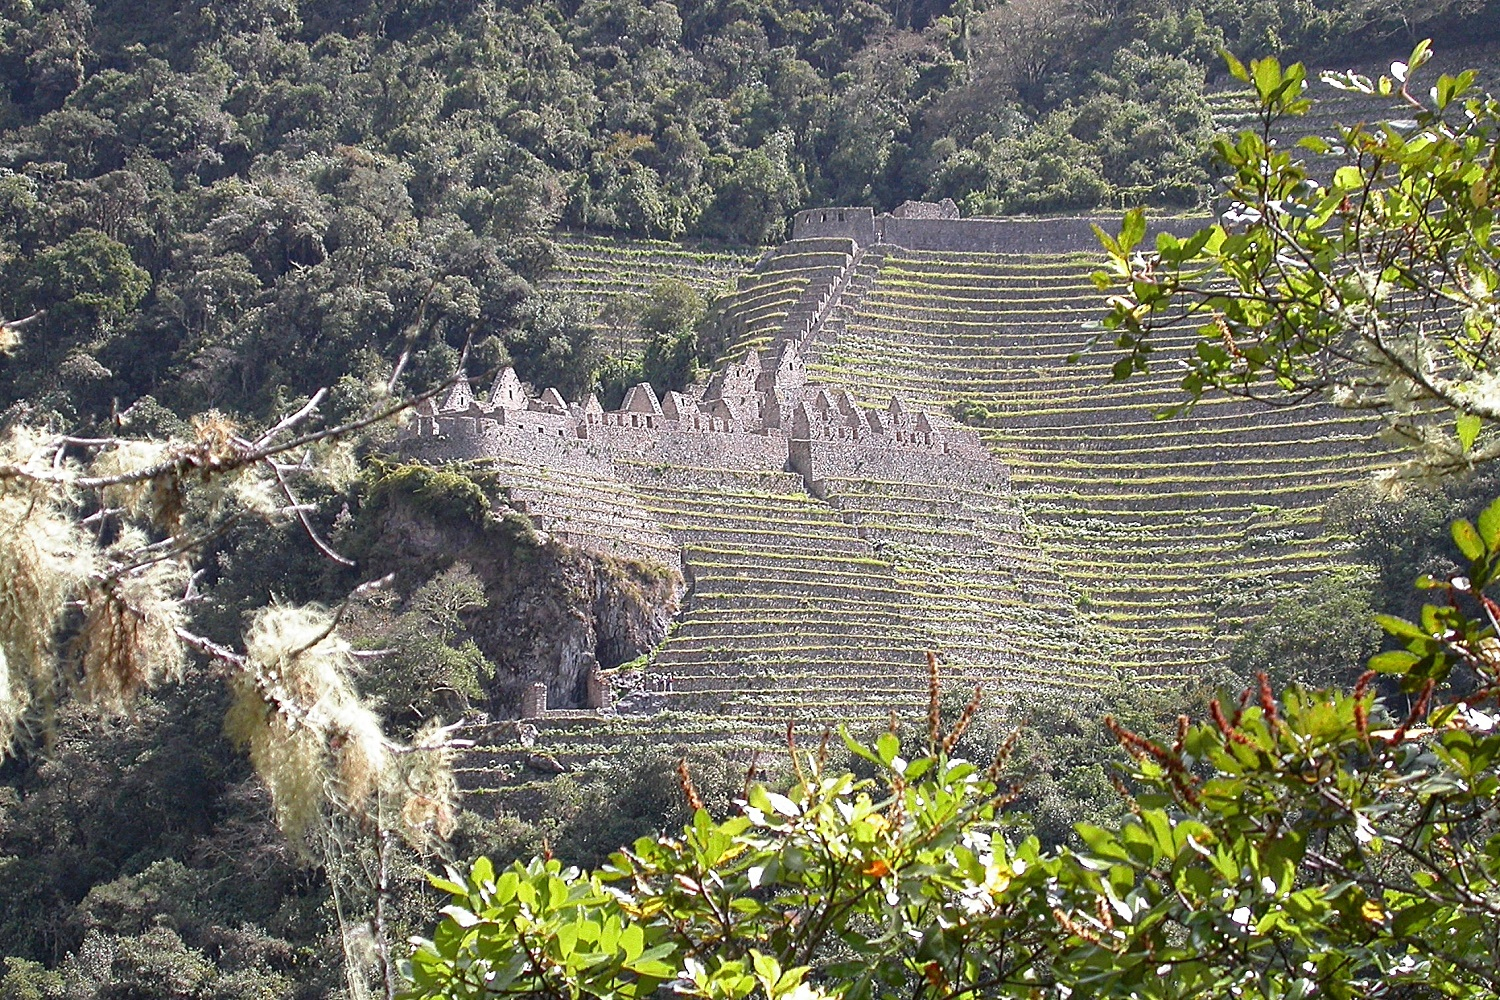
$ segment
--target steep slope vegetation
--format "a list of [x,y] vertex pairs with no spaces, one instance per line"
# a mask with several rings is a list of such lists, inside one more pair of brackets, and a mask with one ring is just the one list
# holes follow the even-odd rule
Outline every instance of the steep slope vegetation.
[[661,282],[670,279],[684,281],[707,300],[731,287],[738,276],[750,268],[763,251],[759,248],[738,248],[714,244],[683,244],[652,240],[634,240],[576,233],[558,233],[553,241],[558,257],[557,268],[539,284],[540,289],[579,304],[594,327],[599,348],[622,358],[640,355],[645,347],[637,315],[642,300]]

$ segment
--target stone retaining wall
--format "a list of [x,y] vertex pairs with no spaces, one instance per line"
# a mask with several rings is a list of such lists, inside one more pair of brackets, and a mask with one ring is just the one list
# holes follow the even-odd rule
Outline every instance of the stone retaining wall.
[[782,436],[742,431],[680,431],[669,429],[640,429],[603,426],[589,428],[589,440],[608,452],[649,464],[658,463],[676,465],[779,470],[785,468],[787,461],[787,443]]
[[[806,240],[830,237],[852,238],[861,247],[884,243],[911,250],[959,253],[1051,254],[1100,251],[1100,245],[1092,226],[1097,225],[1112,236],[1120,230],[1120,216],[1111,215],[1061,218],[957,218],[938,204],[909,203],[895,214],[874,215],[873,209],[849,207],[803,210],[794,217],[793,239]],[[1206,224],[1207,218],[1149,219],[1148,240],[1163,231],[1186,237]]]
[[859,442],[812,440],[794,440],[790,442],[789,459],[792,468],[802,474],[810,492],[822,497],[819,484],[828,479],[868,479],[960,485],[975,488],[1005,487],[1008,479],[1005,467],[995,460],[966,458],[957,455]]

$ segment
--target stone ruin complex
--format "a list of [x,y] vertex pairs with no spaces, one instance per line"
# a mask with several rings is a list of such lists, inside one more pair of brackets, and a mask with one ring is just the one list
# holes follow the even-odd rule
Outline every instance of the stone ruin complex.
[[[420,403],[400,445],[406,457],[435,461],[493,460],[512,504],[532,518],[538,529],[569,543],[613,556],[674,564],[691,588],[697,567],[678,539],[649,511],[638,488],[649,489],[659,478],[686,479],[706,494],[746,473],[797,474],[812,497],[825,498],[830,482],[852,480],[930,484],[943,490],[958,485],[1005,493],[1009,474],[982,444],[977,434],[944,416],[918,411],[894,397],[883,408],[865,408],[847,391],[810,382],[794,343],[786,342],[773,363],[752,349],[703,384],[659,396],[647,382],[631,387],[618,410],[604,410],[596,396],[570,403],[554,387],[534,394],[509,367],[481,394],[462,376],[441,399]],[[581,697],[556,690],[562,708],[549,707],[548,684],[534,683],[524,692],[521,719],[560,719],[615,711],[618,694],[594,662]],[[584,484],[594,510],[581,518],[568,491]],[[553,478],[557,490],[537,489],[531,478],[538,470]]]
[[441,400],[421,403],[403,447],[413,457],[444,460],[494,458],[557,469],[573,469],[597,476],[631,478],[621,464],[637,468],[659,463],[708,469],[791,471],[799,474],[815,496],[826,479],[860,477],[893,481],[947,482],[956,479],[993,486],[1004,485],[1005,469],[993,460],[975,432],[944,416],[912,410],[898,397],[880,409],[865,409],[849,392],[810,382],[794,343],[787,342],[773,363],[752,349],[740,361],[727,364],[706,383],[659,397],[648,382],[631,387],[618,410],[604,410],[596,396],[571,404],[553,387],[532,395],[511,368],[504,369],[487,392],[479,395],[463,376]]
[[[569,402],[554,388],[533,392],[508,368],[482,393],[462,377],[442,398],[421,405],[400,446],[408,457],[435,461],[492,460],[513,504],[553,537],[606,554],[680,567],[688,589],[689,619],[700,572],[712,580],[707,607],[726,607],[725,590],[765,577],[765,596],[800,625],[777,624],[782,634],[827,632],[827,602],[867,600],[891,610],[855,614],[861,636],[810,669],[833,669],[868,640],[892,666],[920,680],[919,653],[939,640],[920,639],[926,615],[944,635],[972,620],[982,636],[967,657],[992,669],[1017,662],[995,627],[998,604],[971,600],[955,582],[974,576],[988,587],[1009,586],[1042,617],[1053,613],[1019,576],[1019,513],[1009,512],[1009,473],[974,432],[942,414],[918,411],[900,398],[869,400],[813,380],[807,366],[840,339],[849,311],[866,295],[887,249],[1004,253],[1065,253],[1098,247],[1091,220],[963,220],[952,202],[909,203],[878,217],[870,208],[832,208],[798,212],[791,240],[772,250],[715,305],[711,318],[726,345],[726,360],[707,382],[660,396],[645,382],[629,389],[618,409],[605,410],[596,396]],[[711,507],[715,495],[762,489],[785,493],[790,473],[834,516],[845,535],[822,569],[813,568],[820,556],[790,537],[775,559],[746,539],[745,517],[727,514],[723,527],[685,524],[662,505],[673,490],[699,493]],[[707,692],[720,671],[737,674],[735,639],[718,637],[711,613],[652,654],[670,694],[679,679]],[[611,711],[618,694],[595,669],[584,692],[533,684],[522,708],[526,718],[562,718],[574,711]],[[948,592],[943,610],[905,603],[903,569],[885,555],[952,536],[944,551],[923,556],[946,582],[924,582],[925,593]],[[1057,634],[1073,627],[1073,609],[1056,611]],[[862,580],[853,595],[839,596],[853,573]],[[872,503],[886,505],[878,516],[860,512]],[[974,503],[996,508],[976,515]]]

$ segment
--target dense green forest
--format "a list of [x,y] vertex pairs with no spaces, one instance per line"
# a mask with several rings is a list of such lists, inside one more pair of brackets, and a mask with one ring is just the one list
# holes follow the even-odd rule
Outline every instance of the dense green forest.
[[[0,5],[0,311],[21,333],[0,358],[0,420],[80,433],[172,435],[215,409],[244,428],[261,428],[327,386],[332,421],[392,392],[427,390],[449,376],[464,353],[476,374],[510,358],[527,378],[580,395],[611,375],[594,330],[575,306],[537,290],[556,263],[556,228],[758,244],[776,240],[796,207],[954,197],[968,214],[1066,211],[1141,202],[1177,210],[1201,205],[1212,181],[1205,85],[1222,72],[1217,53],[1325,52],[1359,59],[1420,32],[1475,41],[1500,28],[1494,5],[1204,0],[827,3],[770,0],[648,5],[634,0],[534,3],[9,0]],[[202,664],[118,716],[63,702],[38,708],[0,770],[0,996],[218,1000],[345,995],[345,962],[363,963],[375,842],[361,829],[309,851],[281,835],[263,784],[221,730],[228,695]],[[558,607],[575,581],[620,570],[576,565],[498,514],[492,483],[371,465],[301,496],[315,526],[360,565],[396,574],[396,587],[359,605],[346,624],[357,646],[385,650],[360,679],[394,730],[409,734],[436,716],[512,711],[520,676],[501,641],[477,627],[487,579],[519,566],[559,573]],[[1414,494],[1398,509],[1354,497],[1336,509],[1377,575],[1315,586],[1250,635],[1230,665],[1243,673],[1274,659],[1283,679],[1350,680],[1377,638],[1351,624],[1367,607],[1402,608],[1415,572],[1444,568],[1446,521],[1474,510],[1485,484]],[[544,850],[593,865],[621,842],[684,818],[673,752],[643,737],[635,768],[598,785],[560,779],[521,817],[461,816],[448,855],[514,858]],[[1207,703],[1203,691],[1117,691],[1058,715],[1040,704],[1009,707],[1025,725],[1019,822],[1050,844],[1068,840],[1074,821],[1120,809],[1105,772],[1115,742],[1089,723],[1109,704],[1142,731],[1166,730],[1182,706]],[[335,604],[365,577],[326,558],[292,524],[213,537],[190,609],[196,629],[225,642],[270,598]],[[499,552],[490,566],[390,551],[391,510],[435,532],[480,532]],[[426,925],[437,898],[420,887],[417,855],[399,857],[390,938]],[[723,804],[744,776],[706,750],[693,759],[701,795]],[[1004,739],[1001,718],[981,717],[969,735],[976,757]]]
[[346,406],[405,353],[404,382],[416,386],[450,373],[465,342],[479,371],[508,353],[526,377],[577,394],[596,380],[601,351],[577,311],[534,291],[554,261],[553,226],[758,244],[778,238],[791,210],[810,203],[894,205],[907,198],[954,197],[969,214],[1073,210],[1129,202],[1198,206],[1208,189],[1206,77],[1219,73],[1221,46],[1248,57],[1275,50],[1361,52],[1417,30],[1460,31],[1467,42],[1495,28],[1489,5],[1424,5],[1420,11],[1354,2],[900,3],[532,3],[102,3],[41,1],[9,3],[0,17],[0,183],[3,187],[1,314],[14,320],[46,309],[38,332],[0,372],[0,399],[79,426],[131,408],[142,423],[212,407],[265,417],[285,402],[346,378]]

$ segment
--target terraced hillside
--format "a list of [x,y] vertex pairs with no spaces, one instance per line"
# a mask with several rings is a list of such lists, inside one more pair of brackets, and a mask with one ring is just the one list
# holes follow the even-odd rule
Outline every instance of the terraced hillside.
[[811,379],[849,390],[862,406],[882,407],[891,395],[928,411],[963,409],[1010,475],[989,486],[833,474],[810,482],[788,471],[751,471],[731,457],[694,466],[589,453],[595,472],[496,461],[510,498],[548,532],[615,555],[681,567],[689,588],[677,627],[645,665],[616,674],[617,718],[566,711],[482,739],[470,785],[498,790],[528,787],[554,765],[583,770],[628,748],[642,730],[679,746],[704,741],[740,744],[747,755],[774,744],[784,723],[867,722],[925,699],[925,652],[937,652],[950,683],[983,682],[991,691],[1049,691],[1061,696],[1121,679],[1166,680],[1212,669],[1244,626],[1282,589],[1344,564],[1340,541],[1325,534],[1319,517],[1326,501],[1388,462],[1370,422],[1315,403],[1277,409],[1231,400],[1206,400],[1185,417],[1160,421],[1155,414],[1179,398],[1172,360],[1191,340],[1163,343],[1150,375],[1112,384],[1105,352],[1068,363],[1092,336],[1085,325],[1100,312],[1093,255],[935,252],[825,238],[792,241],[765,256],[720,307],[728,357],[788,343],[801,347]]
[[685,281],[708,299],[732,288],[736,278],[749,269],[764,252],[761,248],[708,245],[697,246],[658,241],[560,233],[552,238],[562,255],[556,274],[543,283],[543,288],[582,304],[588,317],[598,325],[604,349],[625,356],[639,355],[643,348],[638,331],[628,319],[630,301],[648,293],[655,284],[669,277]]
[[984,439],[1011,470],[1017,504],[1042,533],[1042,547],[1087,619],[1091,641],[1076,648],[1076,670],[1125,671],[1143,678],[1183,675],[1216,661],[1247,615],[1259,610],[1277,588],[1339,564],[1338,542],[1322,534],[1319,509],[1335,492],[1362,481],[1387,458],[1371,439],[1372,425],[1358,417],[1315,403],[1275,410],[1230,400],[1205,401],[1186,417],[1162,422],[1154,414],[1178,398],[1171,355],[1189,342],[1165,343],[1149,376],[1118,384],[1108,382],[1108,357],[1091,355],[1078,365],[1067,362],[1090,338],[1082,324],[1099,311],[1098,294],[1087,278],[1097,262],[1087,257],[922,253],[887,247],[866,256],[866,266],[880,265],[865,296],[845,300],[830,320],[839,328],[836,340],[822,337],[808,367],[815,377],[874,395],[901,393],[918,405],[940,408],[963,404],[987,415]]
[[550,534],[619,556],[682,566],[690,588],[684,613],[670,638],[652,658],[657,707],[704,711],[754,724],[782,720],[794,705],[803,719],[826,721],[883,714],[892,705],[915,704],[926,694],[925,652],[941,652],[955,681],[967,676],[996,688],[1092,686],[1100,677],[1073,667],[1083,636],[1070,624],[1076,612],[1025,530],[1020,512],[1006,491],[859,479],[825,480],[816,496],[795,473],[618,462],[615,476],[603,477],[497,460],[495,466],[511,500]]
[[[1310,65],[1307,96],[1315,101],[1309,114],[1284,121],[1277,129],[1278,137],[1287,142],[1309,135],[1333,137],[1340,126],[1379,121],[1407,114],[1399,97],[1381,98],[1340,90],[1321,81],[1324,71],[1353,71],[1374,79],[1391,73],[1391,61],[1364,61],[1357,65]],[[1419,71],[1414,92],[1423,97],[1440,73],[1456,74],[1466,69],[1476,69],[1478,86],[1494,94],[1500,78],[1500,60],[1492,47],[1482,46],[1437,51],[1431,61]],[[1254,103],[1247,88],[1232,80],[1215,85],[1207,95],[1216,130],[1231,133],[1257,124]],[[1406,59],[1407,53],[1394,54],[1391,59]]]
[[989,690],[1066,691],[1103,682],[1102,672],[1082,665],[1085,636],[1062,582],[1050,570],[1008,492],[856,479],[825,481],[816,496],[796,473],[620,463],[608,477],[496,459],[493,465],[510,499],[547,532],[616,555],[681,566],[690,586],[678,624],[644,668],[614,675],[620,716],[601,718],[592,712],[552,711],[543,719],[482,729],[462,769],[469,793],[511,793],[547,779],[553,766],[583,771],[628,750],[631,736],[645,730],[680,747],[704,741],[743,747],[746,755],[776,744],[788,719],[813,732],[824,724],[876,722],[892,709],[917,710],[926,703],[926,652],[940,652],[947,681],[984,684]]

